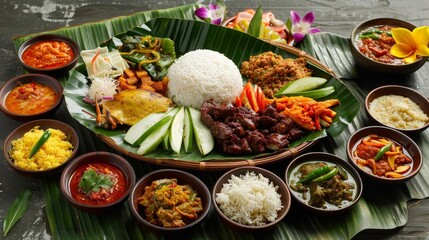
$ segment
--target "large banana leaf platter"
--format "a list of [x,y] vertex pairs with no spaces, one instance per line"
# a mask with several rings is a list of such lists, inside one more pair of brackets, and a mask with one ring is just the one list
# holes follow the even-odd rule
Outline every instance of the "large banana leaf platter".
[[[82,101],[89,89],[89,85],[85,75],[85,68],[79,67],[73,71],[65,86],[64,94],[68,109],[72,116],[83,125],[99,135],[101,139],[117,150],[125,154],[144,161],[176,167],[198,169],[225,169],[245,165],[259,165],[283,160],[309,149],[317,139],[325,137],[328,133],[335,136],[340,134],[356,115],[359,109],[359,102],[344,84],[338,79],[327,72],[327,68],[305,54],[300,56],[308,59],[308,66],[312,71],[314,76],[322,77],[328,79],[328,85],[335,86],[336,92],[328,97],[340,99],[341,105],[333,109],[338,113],[329,129],[309,133],[299,140],[291,143],[286,150],[272,153],[234,157],[226,156],[215,150],[203,157],[195,147],[193,153],[187,154],[183,153],[177,154],[164,150],[161,146],[155,151],[144,156],[136,154],[138,148],[130,146],[123,139],[125,134],[122,129],[114,130],[97,127],[94,121],[95,110],[93,106]],[[126,36],[140,36],[149,35],[172,39],[175,43],[176,55],[180,56],[195,49],[209,49],[220,52],[230,59],[238,66],[253,55],[268,51],[272,51],[286,58],[297,58],[301,51],[295,48],[287,46],[283,48],[278,47],[244,33],[219,26],[199,21],[164,18],[156,18],[146,23],[144,28],[135,27],[113,39],[120,39]],[[102,43],[103,46],[114,48],[115,41],[111,39]]]
[[[286,239],[350,239],[363,230],[368,229],[392,229],[406,224],[408,216],[407,200],[429,198],[429,164],[423,164],[421,171],[413,179],[406,183],[390,187],[365,184],[362,198],[351,211],[339,216],[317,216],[292,203],[292,208],[284,220],[268,231],[259,233],[238,232],[223,224],[211,211],[204,222],[191,233],[173,238],[178,239],[271,239],[275,240]],[[46,214],[49,224],[48,233],[55,239],[170,239],[164,236],[155,234],[139,227],[133,219],[128,202],[109,212],[98,214],[93,214],[81,211],[70,205],[61,193],[57,177],[39,179],[44,197]],[[334,70],[344,81],[332,80],[336,84],[345,84],[347,88],[346,92],[352,92],[362,104],[367,92],[381,83],[364,81],[362,77],[357,75],[356,67],[350,52],[348,39],[334,34],[323,33],[309,36],[298,46],[300,50],[294,54],[299,56],[309,54],[307,58],[313,65],[329,72],[319,61],[312,61],[315,57]],[[200,4],[192,4],[171,9],[142,12],[132,15],[50,31],[68,36],[77,41],[82,49],[96,48],[100,43],[118,34],[123,33],[156,17],[168,17],[195,20],[193,12]],[[312,151],[324,151],[346,158],[345,143],[352,133],[368,124],[368,120],[362,108],[358,114],[344,130],[323,138],[312,147]],[[64,105],[53,117],[64,121],[73,126],[78,132],[81,143],[79,147],[80,154],[90,151],[115,151],[102,141],[97,141],[102,134],[91,131],[70,117],[64,116],[70,110]],[[142,176],[146,173],[165,167],[129,158],[128,159],[135,169],[137,176]],[[203,180],[211,190],[217,178],[224,172],[188,170]],[[413,138],[421,148],[424,160],[429,157],[429,135],[426,131]],[[268,48],[285,56],[292,55],[289,50],[280,50],[286,47],[262,44],[249,49],[253,52],[261,52]],[[282,177],[287,163],[280,162],[264,166]],[[194,29],[206,35],[208,31],[217,30],[213,43],[226,36],[224,31],[214,27]],[[235,41],[240,41],[243,45],[238,49],[234,61],[241,60],[239,49],[247,48],[249,43],[242,40],[251,38],[240,35]],[[416,75],[414,79],[407,83],[417,87],[423,85],[425,79],[424,75]],[[35,34],[16,38],[14,42],[16,48]],[[181,53],[185,53],[186,45],[176,49]],[[64,85],[71,76],[59,79]],[[214,50],[229,49],[229,44]],[[152,30],[156,30],[154,23],[148,23]],[[190,35],[186,35],[183,39],[190,39]],[[70,74],[82,74],[76,71]],[[199,25],[194,21],[193,26]]]

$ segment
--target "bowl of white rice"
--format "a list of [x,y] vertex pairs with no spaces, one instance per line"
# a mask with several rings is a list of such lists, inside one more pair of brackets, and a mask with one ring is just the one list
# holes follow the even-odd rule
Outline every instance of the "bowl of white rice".
[[242,231],[256,231],[270,229],[283,219],[287,214],[290,208],[291,200],[290,194],[283,180],[273,173],[265,169],[257,167],[246,166],[233,169],[227,172],[219,178],[214,187],[212,195],[215,210],[220,219],[229,226],[234,229]]
[[243,86],[243,81],[239,70],[234,62],[219,52],[203,49],[198,49],[187,53],[178,58],[170,67],[167,75],[169,80],[168,85],[167,96],[179,106],[185,106],[199,109],[202,103],[211,99],[218,103],[227,102],[231,102],[241,93]]
[[416,134],[426,130],[429,126],[429,100],[419,92],[411,88],[398,85],[385,85],[372,90],[367,96],[365,100],[365,107],[368,118],[376,124],[388,127],[402,132],[406,134]]

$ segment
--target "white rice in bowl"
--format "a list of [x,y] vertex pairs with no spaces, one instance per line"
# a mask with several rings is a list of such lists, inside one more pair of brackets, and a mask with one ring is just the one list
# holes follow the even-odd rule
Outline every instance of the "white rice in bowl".
[[186,53],[175,61],[171,66],[167,75],[169,79],[168,85],[167,96],[173,100],[177,105],[192,107],[199,109],[202,103],[211,99],[218,103],[227,102],[231,102],[241,93],[243,86],[242,78],[239,70],[232,60],[226,57],[222,54],[211,50],[201,49]]
[[277,192],[278,186],[274,186],[272,182],[261,174],[256,174],[253,172],[248,172],[244,175],[237,176],[232,175],[228,182],[224,184],[220,192],[216,194],[216,202],[223,213],[229,218],[234,221],[244,225],[255,226],[261,226],[276,220],[278,213],[283,207],[281,200],[281,195]]

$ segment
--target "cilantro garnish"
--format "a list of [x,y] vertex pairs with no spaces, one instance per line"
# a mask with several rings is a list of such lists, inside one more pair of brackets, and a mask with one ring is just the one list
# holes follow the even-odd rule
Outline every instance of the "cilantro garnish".
[[87,170],[83,174],[82,178],[79,183],[79,187],[84,193],[88,195],[91,192],[97,192],[101,190],[101,188],[107,189],[112,187],[114,183],[111,176],[104,174],[97,174],[95,170],[91,168]]

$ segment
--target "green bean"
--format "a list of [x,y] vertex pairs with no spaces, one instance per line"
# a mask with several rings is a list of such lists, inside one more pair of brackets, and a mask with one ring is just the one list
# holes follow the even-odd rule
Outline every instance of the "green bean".
[[311,180],[331,171],[332,167],[327,165],[325,166],[324,166],[317,168],[312,171],[307,175],[303,178],[298,181],[298,183],[303,183],[311,181]]
[[387,144],[378,150],[378,151],[375,157],[374,158],[375,161],[379,160],[391,147],[392,146],[392,142],[388,143],[390,144]]
[[334,168],[330,171],[327,173],[312,180],[314,182],[316,182],[328,180],[332,178],[333,177],[338,174],[338,168],[336,167]]
[[42,146],[47,140],[50,137],[51,133],[49,130],[46,130],[39,139],[33,147],[31,151],[30,152],[29,158],[33,157],[34,155]]

